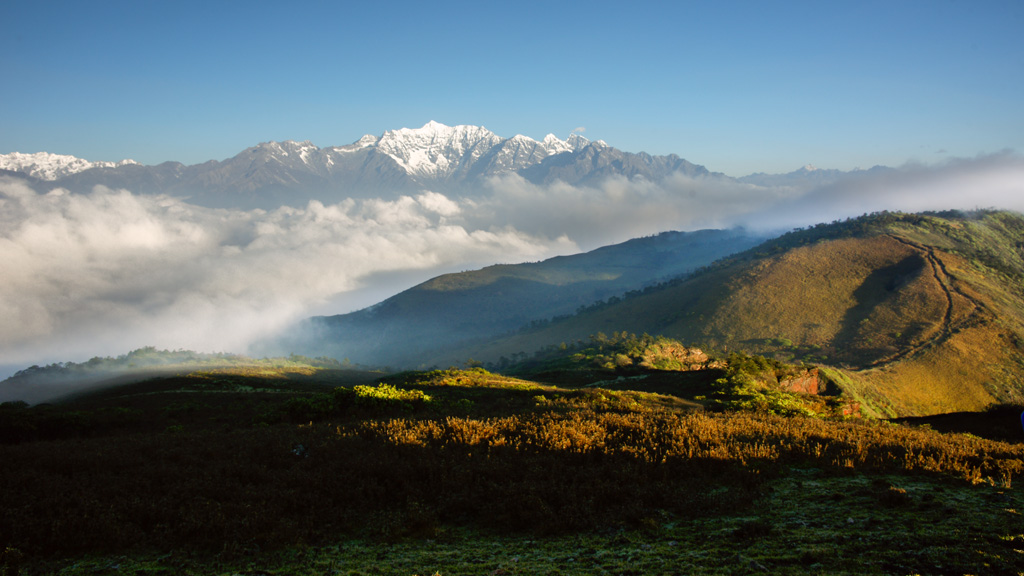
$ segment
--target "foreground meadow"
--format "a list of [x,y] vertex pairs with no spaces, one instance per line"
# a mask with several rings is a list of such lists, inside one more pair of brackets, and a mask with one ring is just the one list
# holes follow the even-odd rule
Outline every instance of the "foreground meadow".
[[659,392],[549,386],[471,369],[388,376],[327,370],[246,370],[234,367],[156,379],[49,406],[4,405],[0,412],[0,542],[4,574],[659,574],[690,573],[1013,574],[1024,572],[1024,500],[1015,487],[1024,469],[1022,444],[879,421],[777,415],[764,411],[710,411],[659,386]]

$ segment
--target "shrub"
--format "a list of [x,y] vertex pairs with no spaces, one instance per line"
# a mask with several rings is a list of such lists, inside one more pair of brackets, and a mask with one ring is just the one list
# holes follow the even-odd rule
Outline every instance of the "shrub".
[[355,405],[366,407],[387,407],[396,406],[410,410],[432,401],[432,397],[419,390],[404,390],[389,384],[381,383],[376,386],[370,386],[360,385],[353,388]]
[[418,390],[404,390],[389,384],[382,383],[375,386],[358,385],[352,388],[337,387],[330,392],[290,398],[284,403],[283,410],[291,420],[301,422],[321,420],[334,415],[339,415],[350,409],[362,409],[376,411],[393,408],[404,410],[412,410],[432,401],[432,397]]

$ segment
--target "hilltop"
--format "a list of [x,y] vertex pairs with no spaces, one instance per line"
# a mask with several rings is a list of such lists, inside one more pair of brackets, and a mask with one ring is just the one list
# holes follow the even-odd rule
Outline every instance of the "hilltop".
[[794,231],[716,263],[694,275],[593,305],[570,318],[558,319],[516,335],[451,353],[494,363],[502,356],[527,354],[544,347],[585,340],[595,334],[623,331],[661,335],[714,350],[766,354],[785,360],[813,362],[829,368],[846,393],[860,399],[868,410],[877,415],[906,416],[981,409],[998,402],[1020,402],[1024,397],[1024,254],[1024,217],[1015,213],[989,211],[973,213],[875,214]]

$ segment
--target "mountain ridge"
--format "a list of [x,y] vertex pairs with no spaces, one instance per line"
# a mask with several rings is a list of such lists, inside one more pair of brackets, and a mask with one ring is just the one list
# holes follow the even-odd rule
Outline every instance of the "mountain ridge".
[[[331,204],[347,198],[387,197],[427,189],[444,193],[478,194],[492,177],[512,173],[540,186],[560,181],[570,185],[595,185],[612,176],[657,182],[679,172],[690,177],[736,180],[671,154],[663,156],[621,151],[600,140],[592,141],[574,132],[563,141],[550,133],[539,141],[519,134],[506,139],[480,126],[463,125],[449,126],[431,121],[420,128],[389,130],[378,136],[367,134],[348,145],[319,147],[308,141],[266,141],[250,147],[229,158],[188,165],[173,161],[147,166],[133,161],[95,162],[48,153],[0,155],[0,169],[23,175],[45,189],[63,188],[84,194],[99,185],[146,194],[166,194],[185,198],[192,203],[217,208],[272,209],[282,205],[303,205],[312,199]],[[753,180],[790,185],[819,183],[825,174],[834,179],[844,173],[837,171],[804,171],[779,176],[760,175]]]
[[269,208],[316,199],[328,202],[434,188],[454,190],[466,183],[477,186],[487,176],[530,168],[557,154],[575,154],[587,147],[612,150],[602,142],[594,143],[574,133],[566,141],[549,134],[541,142],[521,135],[505,139],[482,127],[465,125],[447,126],[430,120],[423,128],[389,130],[378,136],[367,134],[349,145],[318,147],[308,141],[267,141],[248,148],[230,158],[189,165],[169,161],[151,167],[129,160],[118,162],[92,162],[74,157],[45,153],[0,155],[0,168],[36,179],[46,186],[67,188],[74,192],[86,192],[98,185],[144,193],[164,193],[186,197],[198,204],[216,207]]
[[862,401],[876,416],[913,416],[982,409],[994,403],[1024,401],[1020,376],[1024,369],[1024,216],[1010,212],[984,211],[975,213],[876,214],[795,231],[726,258],[690,276],[611,302],[599,303],[574,316],[536,326],[532,330],[469,348],[450,351],[450,355],[495,362],[499,357],[585,339],[590,335],[619,331],[665,336],[707,349],[770,355],[785,361],[804,361],[827,367],[847,392]]
[[448,349],[476,341],[492,339],[555,316],[568,315],[599,300],[621,297],[626,292],[689,273],[718,259],[762,242],[763,237],[740,230],[705,230],[693,232],[669,232],[603,247],[586,253],[555,257],[540,262],[489,266],[482,269],[438,276],[364,309],[346,314],[313,318],[283,342],[268,343],[273,354],[303,350],[306,355],[345,357],[364,364],[387,364],[402,367],[429,366]]
[[51,181],[95,168],[114,168],[131,165],[140,165],[133,160],[125,159],[117,162],[101,161],[91,161],[69,155],[63,155],[46,152],[28,153],[13,152],[8,154],[0,154],[0,169],[23,174],[40,180]]

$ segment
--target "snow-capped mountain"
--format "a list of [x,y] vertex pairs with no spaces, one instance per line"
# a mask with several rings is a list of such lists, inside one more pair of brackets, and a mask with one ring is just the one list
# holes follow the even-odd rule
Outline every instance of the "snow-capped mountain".
[[463,173],[504,140],[483,127],[461,125],[450,127],[431,121],[418,130],[405,128],[386,132],[376,143],[377,151],[386,154],[395,160],[410,176],[432,178],[450,177],[457,173]]
[[502,138],[482,127],[462,125],[451,127],[432,121],[419,129],[404,129],[385,132],[376,143],[377,150],[391,157],[412,177],[435,179],[442,178],[463,177],[474,174],[516,171],[538,164],[548,157],[559,153],[575,153],[590,144],[589,140],[574,134],[566,142],[551,134],[539,142],[523,135],[516,135],[510,138]]
[[84,192],[100,185],[143,193],[164,193],[186,197],[198,204],[221,207],[270,208],[284,204],[301,205],[312,199],[331,202],[353,197],[377,197],[425,189],[471,194],[481,189],[486,179],[501,173],[515,173],[537,184],[559,180],[571,184],[592,183],[613,175],[657,180],[679,170],[691,175],[707,175],[709,171],[673,155],[657,157],[620,151],[600,141],[593,142],[576,133],[563,140],[550,134],[540,141],[519,134],[505,139],[482,127],[464,125],[448,126],[432,121],[420,128],[391,130],[379,136],[366,135],[352,144],[320,148],[310,142],[265,142],[245,150],[230,159],[188,166],[173,162],[148,167],[130,161],[98,163],[43,153],[0,155],[0,168],[49,181],[51,186]]
[[116,162],[93,162],[68,155],[61,155],[44,152],[29,154],[15,152],[10,154],[0,155],[0,169],[22,173],[41,180],[51,181],[94,168],[109,168],[137,164],[134,160],[127,159]]

